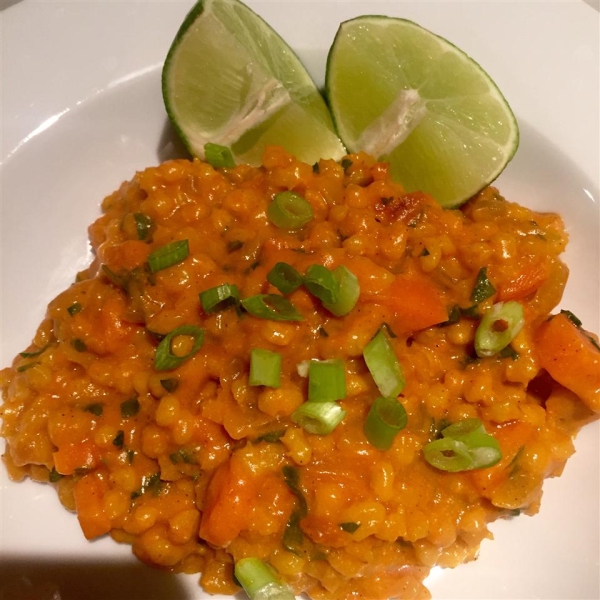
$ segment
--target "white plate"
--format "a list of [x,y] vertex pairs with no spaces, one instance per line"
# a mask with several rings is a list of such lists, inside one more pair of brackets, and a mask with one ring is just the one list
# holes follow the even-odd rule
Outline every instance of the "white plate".
[[[15,354],[27,346],[49,302],[89,260],[86,228],[99,214],[98,202],[138,169],[155,164],[174,150],[162,103],[159,82],[161,63],[190,2],[23,1],[1,13],[2,87],[0,269],[1,365],[7,366]],[[598,204],[599,126],[598,13],[580,0],[569,2],[315,2],[307,1],[249,2],[297,51],[319,84],[323,82],[326,53],[340,21],[364,13],[407,17],[450,39],[478,60],[497,82],[512,105],[521,125],[521,148],[497,184],[506,197],[534,208],[562,212],[572,239],[566,257],[572,273],[562,305],[576,313],[590,330],[599,331],[599,215]],[[560,479],[547,481],[540,515],[494,524],[495,542],[484,542],[479,560],[451,571],[435,571],[428,582],[435,599],[600,599],[599,480],[599,426],[588,426],[577,439],[577,451]],[[90,544],[84,540],[75,517],[62,509],[52,488],[29,482],[13,485],[0,467],[0,598],[4,586],[13,585],[21,573],[61,584],[63,600],[86,598],[189,600],[204,597],[193,578],[176,578],[135,564],[128,548],[105,539]]]

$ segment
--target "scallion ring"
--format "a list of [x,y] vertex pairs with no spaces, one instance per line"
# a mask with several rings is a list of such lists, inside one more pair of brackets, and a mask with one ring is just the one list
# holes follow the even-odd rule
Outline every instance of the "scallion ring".
[[274,225],[282,229],[295,230],[302,228],[305,225],[313,218],[313,211],[312,207],[308,201],[300,195],[291,191],[285,191],[276,194],[267,209],[267,217]]
[[[204,340],[204,330],[194,325],[184,325],[176,328],[166,335],[157,347],[154,362],[154,368],[159,371],[163,371],[175,369],[198,352],[202,345]],[[193,344],[191,350],[184,355],[180,356],[173,354],[172,349],[172,341],[179,336],[189,336],[193,338]]]
[[389,398],[397,397],[405,387],[405,378],[400,364],[393,348],[384,330],[380,329],[374,337],[365,347],[363,351],[363,356],[369,370],[382,396]]
[[500,302],[495,304],[483,315],[475,334],[475,351],[478,357],[490,357],[500,352],[507,347],[521,330],[525,322],[523,306],[519,302],[513,300],[505,302]]
[[482,267],[479,271],[470,297],[471,301],[478,304],[490,297],[497,291],[487,276],[487,267]]
[[309,402],[333,402],[345,398],[346,394],[345,367],[344,362],[339,359],[330,359],[325,361],[311,360],[308,366],[308,398]]
[[148,256],[148,263],[152,273],[165,269],[180,263],[188,257],[189,253],[188,239],[183,240],[177,240],[156,249]]
[[325,267],[319,264],[315,264],[310,266],[305,273],[304,284],[310,293],[324,303],[334,304],[338,301],[340,286],[339,280],[335,278],[332,272]]
[[228,168],[232,168],[236,165],[230,149],[224,146],[209,142],[204,145],[205,160],[212,166],[218,168],[224,167]]
[[281,385],[281,377],[282,355],[279,353],[260,348],[255,348],[251,349],[249,383],[252,386],[267,386],[273,388],[279,388]]
[[248,313],[259,318],[280,321],[299,321],[303,320],[302,315],[290,301],[283,297],[275,294],[259,294],[242,300],[241,305]]
[[429,464],[438,469],[449,472],[457,472],[471,469],[474,461],[465,443],[456,440],[452,438],[442,438],[429,443],[424,446],[423,450],[425,458]]
[[208,289],[200,293],[199,296],[204,312],[207,314],[218,312],[232,306],[239,306],[239,291],[236,285],[226,283]]
[[292,413],[291,417],[292,421],[300,426],[307,432],[319,435],[325,435],[330,433],[339,425],[346,415],[346,411],[337,402],[313,402],[307,401],[302,404]]
[[396,436],[407,424],[407,414],[402,404],[394,398],[378,397],[371,407],[363,426],[364,432],[369,442],[379,450],[386,450],[391,447]]
[[235,577],[251,600],[295,600],[295,596],[286,584],[277,579],[271,567],[258,558],[252,557],[248,557],[239,560],[235,565],[234,570]]
[[[487,468],[495,465],[501,460],[502,455],[499,443],[493,436],[487,433],[481,421],[475,417],[459,421],[442,429],[441,433],[442,438],[427,444],[423,449],[426,460],[434,467],[451,472]],[[468,462],[465,457],[465,452],[470,457]]]
[[303,284],[304,279],[300,273],[292,266],[284,262],[278,262],[269,272],[267,275],[267,280],[283,294],[285,295],[293,292]]
[[346,266],[342,265],[332,271],[333,278],[338,282],[339,288],[337,300],[331,303],[324,301],[322,303],[324,307],[335,316],[341,317],[349,313],[355,307],[360,295],[360,287],[358,279]]

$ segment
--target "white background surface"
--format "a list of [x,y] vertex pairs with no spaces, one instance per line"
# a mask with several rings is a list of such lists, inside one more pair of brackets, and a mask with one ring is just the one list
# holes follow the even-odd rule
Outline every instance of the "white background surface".
[[[50,301],[89,261],[86,227],[99,215],[99,202],[138,169],[158,163],[174,150],[160,95],[160,67],[174,35],[191,2],[24,1],[0,13],[1,86],[0,175],[0,366],[7,366],[15,354],[27,346]],[[521,148],[497,184],[507,198],[538,209],[560,211],[572,238],[566,257],[572,275],[562,305],[576,313],[588,328],[599,332],[600,295],[598,182],[599,176],[599,17],[595,11],[578,0],[571,2],[315,2],[307,1],[249,2],[296,50],[319,85],[323,82],[326,53],[340,21],[359,14],[386,14],[409,18],[449,39],[475,58],[493,77],[513,107],[521,127]],[[577,452],[560,479],[546,482],[541,514],[494,525],[495,542],[484,542],[479,560],[451,571],[436,571],[429,583],[435,599],[550,599],[579,600],[600,598],[600,507],[599,426],[588,426],[577,439]],[[0,591],[6,569],[49,573],[58,562],[64,566],[47,577],[63,580],[75,598],[183,600],[203,597],[193,580],[180,581],[132,564],[129,549],[106,539],[90,544],[83,539],[75,517],[62,509],[52,488],[30,483],[11,484],[0,467]]]

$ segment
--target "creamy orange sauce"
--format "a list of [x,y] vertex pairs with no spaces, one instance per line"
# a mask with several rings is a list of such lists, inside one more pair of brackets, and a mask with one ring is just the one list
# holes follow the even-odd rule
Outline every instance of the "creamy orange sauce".
[[[492,520],[538,511],[544,477],[559,475],[573,449],[572,436],[599,412],[598,349],[562,315],[546,321],[562,295],[569,269],[559,260],[568,240],[560,216],[534,212],[504,199],[491,187],[457,210],[444,210],[425,194],[407,193],[389,178],[387,166],[364,154],[350,155],[345,166],[324,159],[312,168],[275,147],[268,149],[261,169],[244,166],[220,170],[200,161],[176,160],[141,172],[102,202],[103,215],[88,230],[96,259],[74,284],[52,301],[28,351],[0,374],[4,402],[0,414],[7,445],[4,462],[12,479],[28,477],[54,485],[65,508],[76,512],[86,538],[110,534],[116,541],[130,543],[140,560],[178,572],[200,573],[200,584],[210,593],[237,593],[231,566],[242,557],[255,556],[269,562],[296,593],[306,592],[313,598],[428,598],[423,581],[433,565],[452,567],[474,558]],[[231,309],[205,315],[198,294],[223,283],[236,284],[242,297],[278,291],[266,281],[267,272],[281,260],[303,273],[314,263],[333,268],[343,264],[358,277],[361,292],[357,305],[346,317],[334,317],[302,286],[287,297],[304,317],[298,323],[266,320]],[[409,420],[388,451],[376,450],[362,431],[366,414],[379,393],[363,359],[363,348],[385,323],[393,334],[389,339],[403,369],[407,384],[399,398]],[[500,444],[503,459],[491,468],[453,473],[442,472],[425,462],[422,449],[445,424],[477,416]],[[332,358],[344,360],[347,394],[340,402],[347,416],[330,435],[307,434],[290,416],[307,398],[307,383],[296,367],[305,360]],[[479,317],[497,301],[521,301],[526,325],[512,342],[512,356],[476,359],[472,348]],[[201,350],[173,370],[157,370],[153,362],[160,338],[181,325],[193,325],[205,331]],[[301,194],[312,206],[314,218],[298,232],[279,229],[269,222],[265,211],[274,194],[288,189]],[[250,351],[255,346],[282,354],[281,388],[248,385]],[[189,255],[181,262],[151,274],[146,265],[151,252],[177,240],[188,240]],[[471,296],[477,275],[484,266],[496,292],[451,324],[449,315],[473,306]],[[189,353],[192,339],[179,335],[170,348],[178,356]],[[141,239],[139,214],[150,224]]]

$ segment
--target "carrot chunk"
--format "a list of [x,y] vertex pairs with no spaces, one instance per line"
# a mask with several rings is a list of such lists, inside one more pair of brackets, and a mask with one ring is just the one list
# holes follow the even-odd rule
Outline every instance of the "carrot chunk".
[[108,489],[107,483],[96,474],[90,473],[81,478],[76,484],[73,491],[77,513],[79,522],[86,539],[92,539],[105,534],[109,532],[111,528],[111,522],[105,511],[103,502],[104,496]]
[[549,276],[549,268],[544,262],[537,264],[528,264],[516,277],[500,286],[498,293],[498,301],[518,300],[522,300],[536,291],[540,286],[546,282]]
[[377,302],[388,305],[395,313],[393,329],[402,332],[418,331],[443,322],[448,319],[448,311],[441,292],[436,286],[426,279],[413,275],[398,275],[386,291],[372,299]]
[[207,489],[199,531],[199,536],[214,546],[223,547],[229,545],[249,523],[257,496],[255,486],[250,473],[242,461],[234,455],[228,462],[220,466],[213,476]]
[[595,412],[600,412],[600,352],[587,335],[570,320],[564,313],[560,313],[541,324],[536,332],[535,339],[537,355],[541,365],[556,381],[579,396],[588,407]]
[[54,464],[56,471],[62,475],[69,475],[74,474],[75,470],[84,468],[89,469],[95,467],[98,461],[98,455],[96,446],[90,441],[71,443],[60,447],[57,451],[53,453]]

